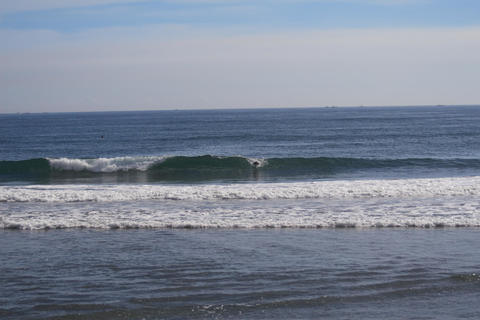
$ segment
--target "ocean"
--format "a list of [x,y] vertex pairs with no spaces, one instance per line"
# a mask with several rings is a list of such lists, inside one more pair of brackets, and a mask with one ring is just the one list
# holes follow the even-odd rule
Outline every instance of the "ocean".
[[477,247],[480,230],[480,106],[423,106],[415,107],[378,107],[140,111],[125,112],[0,114],[0,319],[453,319],[478,319],[480,315],[480,254]]

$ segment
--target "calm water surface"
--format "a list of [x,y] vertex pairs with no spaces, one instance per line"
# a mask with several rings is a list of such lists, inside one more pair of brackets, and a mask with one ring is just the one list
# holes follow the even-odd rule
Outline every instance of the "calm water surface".
[[0,308],[1,319],[273,319],[359,319],[477,319],[480,315],[478,304],[480,297],[480,255],[477,249],[479,229],[457,229],[425,230],[419,229],[313,230],[287,229],[283,230],[134,230],[121,231],[57,230],[45,232],[2,232]]

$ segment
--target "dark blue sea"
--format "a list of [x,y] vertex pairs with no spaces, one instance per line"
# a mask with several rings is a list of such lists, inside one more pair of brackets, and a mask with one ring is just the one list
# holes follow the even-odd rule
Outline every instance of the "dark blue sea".
[[229,110],[182,110],[127,112],[0,114],[0,319],[433,319],[478,319],[480,315],[480,252],[478,248],[480,232],[480,106],[425,106],[421,107],[377,107]]

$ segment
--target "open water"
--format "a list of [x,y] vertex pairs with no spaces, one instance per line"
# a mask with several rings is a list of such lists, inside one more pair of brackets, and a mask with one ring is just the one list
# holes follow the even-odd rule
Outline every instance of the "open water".
[[1,319],[181,319],[190,318],[273,319],[362,318],[425,319],[478,318],[480,314],[480,256],[478,248],[480,217],[480,106],[434,106],[428,107],[272,109],[30,114],[0,114],[0,315]]

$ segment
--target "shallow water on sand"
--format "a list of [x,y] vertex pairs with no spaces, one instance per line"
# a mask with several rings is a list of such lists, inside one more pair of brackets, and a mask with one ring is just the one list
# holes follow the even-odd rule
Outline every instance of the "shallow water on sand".
[[339,319],[450,319],[454,318],[477,319],[480,315],[478,303],[480,296],[480,252],[477,248],[480,229],[455,229],[283,229],[229,230],[225,229],[191,230],[90,230],[0,231],[0,262],[0,315],[2,319],[208,319],[316,319],[320,318]]

